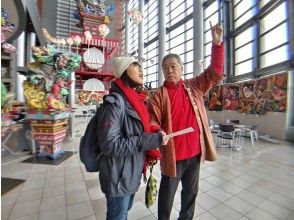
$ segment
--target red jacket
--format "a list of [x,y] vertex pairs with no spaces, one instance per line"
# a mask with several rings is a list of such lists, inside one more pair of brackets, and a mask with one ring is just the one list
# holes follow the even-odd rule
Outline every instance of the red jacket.
[[[190,158],[200,154],[201,153],[199,125],[198,124],[193,111],[192,105],[188,98],[187,92],[184,88],[182,79],[178,84],[170,83],[165,81],[164,85],[167,89],[171,104],[172,128],[173,132],[190,127],[194,128],[194,132],[189,133],[175,137],[174,140],[176,160],[182,160]],[[211,67],[218,75],[222,74],[223,68],[223,52],[222,54],[223,47],[222,45],[218,46],[213,44],[212,49],[212,54]]]

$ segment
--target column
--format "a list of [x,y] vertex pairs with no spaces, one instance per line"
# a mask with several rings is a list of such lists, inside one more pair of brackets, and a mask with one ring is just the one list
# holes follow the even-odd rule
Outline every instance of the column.
[[224,16],[230,14],[230,8],[232,7],[231,2],[227,1],[223,1],[223,13],[224,23],[223,27],[224,39],[223,37],[224,45],[224,55],[225,59],[224,64],[224,73],[226,73],[226,82],[229,80],[227,80],[231,75],[232,77],[233,69],[233,59],[231,49],[232,41],[230,37],[230,33],[231,29],[233,23],[232,16]]
[[29,60],[28,58],[29,63],[34,62],[34,58],[33,60],[32,55],[31,48],[35,46],[36,46],[36,33],[32,32],[31,31],[28,35],[29,41],[29,45],[28,52],[29,50],[28,54]]
[[193,75],[195,76],[203,72],[203,65],[200,65],[199,61],[200,61],[204,60],[203,53],[203,12],[202,1],[194,1],[193,8],[193,14],[194,26],[193,37],[194,35],[193,46],[194,50],[193,51],[193,55],[194,59],[193,64]]
[[[16,52],[17,50],[16,57],[16,66],[19,67],[24,67],[25,65],[25,32],[22,32],[17,39]],[[23,91],[22,83],[24,79],[24,77],[18,72],[16,72],[15,75],[15,92],[17,101],[22,102],[24,102]]]
[[[143,24],[144,19],[142,19],[142,20],[139,24],[139,30],[138,47],[138,58],[141,63],[142,67],[143,70],[144,66],[143,68],[144,61],[144,32],[143,30],[144,26],[144,22]],[[142,14],[143,16],[144,14],[144,1],[139,1],[139,10]]]
[[158,46],[159,44],[158,51],[158,87],[162,85],[163,83],[163,79],[164,79],[162,67],[161,63],[166,51],[165,50],[165,39],[166,33],[165,8],[166,8],[165,1],[158,1],[158,34],[159,32],[158,39]]
[[[288,112],[287,116],[288,120],[286,131],[286,140],[294,142],[294,101],[292,97],[294,96],[294,70],[291,71],[289,71],[288,76],[288,82],[289,88],[288,86],[289,91],[288,93],[289,97],[288,106]],[[294,14],[293,16],[294,10],[294,3],[293,1],[289,1],[287,2],[286,2],[289,18],[289,23],[288,27],[289,29],[288,33],[289,35],[289,39],[294,39]],[[292,40],[290,44],[290,51],[289,56],[291,64],[294,65],[294,41]]]
[[[75,72],[72,72],[70,75],[70,81],[72,82],[70,86],[69,93],[69,105],[71,109],[74,108],[75,108]],[[70,135],[72,138],[73,139],[75,135],[75,113],[73,112],[70,113],[69,124],[69,131]]]
[[129,18],[127,14],[129,10],[129,1],[125,1],[125,54],[123,55],[128,56],[129,52],[129,39],[128,41],[129,35]]

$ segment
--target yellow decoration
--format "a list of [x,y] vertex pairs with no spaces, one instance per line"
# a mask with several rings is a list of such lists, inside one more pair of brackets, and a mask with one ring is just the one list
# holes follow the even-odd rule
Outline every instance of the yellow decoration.
[[42,109],[42,102],[39,101],[41,100],[35,99],[30,99],[29,102],[30,107],[36,109]]

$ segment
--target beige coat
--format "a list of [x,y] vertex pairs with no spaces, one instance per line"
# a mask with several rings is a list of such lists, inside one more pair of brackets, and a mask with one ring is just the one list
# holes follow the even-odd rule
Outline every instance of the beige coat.
[[[214,144],[212,135],[209,128],[208,121],[204,104],[203,99],[204,94],[211,88],[223,79],[223,75],[218,75],[214,70],[209,67],[201,74],[192,79],[188,79],[183,81],[184,87],[186,90],[193,108],[200,130],[201,156],[202,161],[206,160],[210,161],[214,161],[217,159],[217,155]],[[170,100],[168,94],[167,88],[163,85],[157,89],[149,100],[148,107],[150,115],[151,125],[156,124],[158,125],[168,134],[172,133],[171,108]],[[175,177],[176,175],[176,160],[174,144],[173,139],[171,139],[166,146],[161,146],[160,149],[162,155],[161,166],[161,170],[164,175]]]

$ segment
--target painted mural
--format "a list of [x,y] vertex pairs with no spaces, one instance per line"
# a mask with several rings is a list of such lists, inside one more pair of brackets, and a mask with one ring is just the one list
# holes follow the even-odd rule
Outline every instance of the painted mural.
[[227,84],[222,86],[222,102],[223,110],[233,110],[237,111],[238,110],[239,98],[239,85],[233,84]]
[[288,77],[287,73],[282,73],[268,78],[267,83],[267,92],[268,96],[266,106],[266,110],[270,112],[284,112],[286,111],[287,99],[287,85]]
[[252,113],[261,115],[266,113],[267,92],[267,78],[262,78],[254,82],[254,91],[253,108]]
[[254,85],[253,81],[249,81],[251,82],[245,82],[240,84],[240,91],[239,89],[240,95],[239,106],[238,111],[242,113],[246,113],[248,114],[253,113],[253,109],[254,91]]
[[[284,72],[271,76],[249,81],[244,82],[240,83],[234,83],[219,85],[212,88],[209,92],[208,101],[207,106],[209,111],[219,111],[226,110],[239,111],[240,113],[253,114],[260,114],[258,115],[266,114],[266,112],[285,112],[287,107],[287,91],[288,73]],[[205,102],[205,96],[204,99]]]
[[214,87],[209,91],[208,108],[211,111],[221,111],[222,109],[222,87],[219,85]]

